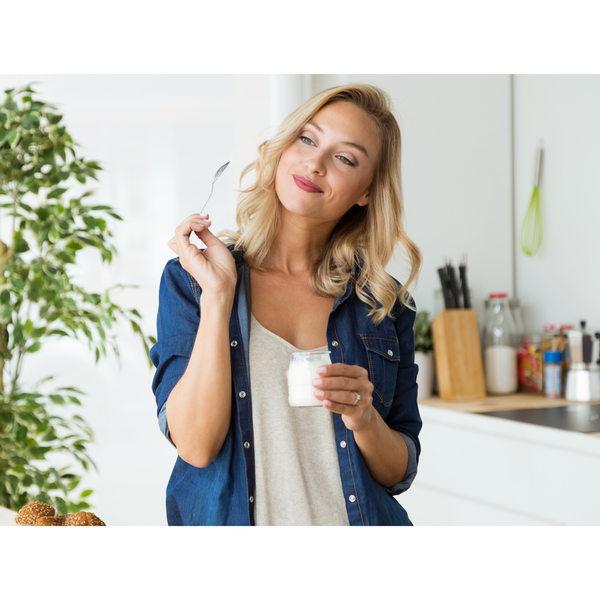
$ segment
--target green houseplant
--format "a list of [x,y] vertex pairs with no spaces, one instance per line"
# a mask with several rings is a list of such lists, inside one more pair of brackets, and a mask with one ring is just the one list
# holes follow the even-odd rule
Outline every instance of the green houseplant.
[[418,311],[416,315],[414,325],[413,325],[415,345],[415,352],[419,352],[426,354],[432,351],[433,347],[433,342],[431,328],[431,324],[428,311]]
[[417,377],[418,391],[418,398],[426,398],[431,396],[433,387],[434,373],[433,342],[431,327],[430,314],[428,311],[419,311],[416,315],[413,327],[415,344],[415,362],[419,368]]
[[[47,341],[68,337],[86,342],[98,361],[109,349],[120,358],[112,327],[118,320],[125,319],[141,339],[147,354],[155,339],[142,333],[140,313],[134,309],[123,309],[112,301],[110,292],[123,286],[116,286],[101,294],[89,293],[72,281],[71,270],[76,267],[77,253],[85,247],[95,248],[109,265],[116,251],[109,241],[112,236],[106,218],[122,219],[110,206],[86,203],[93,191],[81,189],[89,178],[96,180],[100,165],[76,155],[76,144],[69,134],[56,107],[38,100],[30,85],[22,88],[6,90],[4,102],[0,106],[0,222],[3,237],[0,241],[0,505],[16,510],[31,500],[37,499],[56,506],[61,514],[91,508],[87,500],[93,490],[84,490],[74,496],[81,479],[81,470],[88,471],[93,463],[87,448],[93,440],[93,432],[82,417],[71,412],[81,405],[82,391],[70,385],[51,390],[49,377],[31,384],[21,381],[22,364]],[[50,466],[49,456],[67,458],[68,465],[58,469]]]

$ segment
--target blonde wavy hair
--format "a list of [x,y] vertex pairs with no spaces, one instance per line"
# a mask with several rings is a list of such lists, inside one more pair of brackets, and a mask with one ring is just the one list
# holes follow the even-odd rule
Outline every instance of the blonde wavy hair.
[[[391,101],[387,93],[375,86],[364,84],[350,84],[330,88],[318,93],[295,110],[284,120],[272,138],[260,144],[256,161],[246,166],[240,177],[240,188],[244,176],[254,168],[256,177],[254,183],[245,189],[240,189],[236,215],[238,231],[224,230],[217,234],[225,242],[244,252],[245,260],[250,266],[263,271],[267,256],[280,227],[282,207],[275,190],[276,171],[283,151],[296,140],[305,124],[325,106],[338,101],[352,102],[373,120],[379,133],[380,149],[379,158],[370,187],[369,202],[363,207],[355,205],[346,212],[335,227],[310,271],[310,285],[314,292],[323,297],[338,297],[344,294],[354,266],[358,267],[354,280],[356,292],[359,298],[371,307],[369,314],[375,324],[381,323],[387,316],[396,317],[391,311],[399,298],[402,308],[416,309],[407,288],[417,281],[422,262],[421,252],[405,233],[401,172],[401,133],[391,107]],[[403,245],[410,268],[408,280],[401,286],[384,270],[398,243]]]

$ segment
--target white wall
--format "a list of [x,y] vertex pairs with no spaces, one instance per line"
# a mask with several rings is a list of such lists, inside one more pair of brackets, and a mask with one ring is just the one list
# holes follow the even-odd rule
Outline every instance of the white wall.
[[[580,319],[586,319],[591,330],[600,330],[600,314],[598,299],[600,295],[600,280],[597,276],[600,244],[600,180],[598,176],[600,155],[600,75],[516,75],[514,89],[515,139],[515,189],[517,232],[517,292],[525,307],[525,327],[531,330],[540,330],[544,323],[570,323],[578,327]],[[544,236],[540,250],[531,258],[520,251],[519,235],[533,189],[535,153],[541,138],[544,144],[544,157],[540,187],[540,194]]]
[[[384,75],[356,75],[334,76],[322,75],[314,77],[315,91],[346,82],[363,82],[380,86],[391,95],[402,135],[403,147],[402,166],[407,233],[422,251],[424,259],[420,279],[414,294],[418,309],[434,311],[434,291],[440,287],[437,269],[443,265],[447,256],[457,267],[464,252],[468,254],[469,284],[473,291],[474,307],[480,316],[483,309],[483,300],[490,292],[505,291],[512,295],[511,188],[510,76]],[[406,270],[399,252],[396,259],[388,265],[389,272],[401,281],[406,281]]]

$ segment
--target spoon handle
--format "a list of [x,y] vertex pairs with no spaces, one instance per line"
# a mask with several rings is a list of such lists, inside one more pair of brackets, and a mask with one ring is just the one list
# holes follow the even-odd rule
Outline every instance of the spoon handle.
[[212,183],[211,192],[208,198],[203,207],[200,211],[200,214],[203,214],[203,212],[211,197],[214,189],[214,184],[230,163],[230,161],[228,161],[228,162],[221,166],[215,174],[214,178]]
[[214,180],[213,182],[211,192],[207,200],[204,205],[200,211],[200,214],[203,214],[206,206],[212,195],[214,187]]

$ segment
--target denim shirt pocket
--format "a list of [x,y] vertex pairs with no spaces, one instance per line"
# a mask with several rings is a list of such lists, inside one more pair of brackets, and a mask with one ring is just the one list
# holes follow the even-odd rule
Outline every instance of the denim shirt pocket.
[[369,379],[374,384],[373,403],[375,407],[389,407],[393,400],[398,370],[398,366],[400,359],[399,340],[385,337],[374,337],[362,334],[360,336],[363,342],[367,354],[369,370]]

